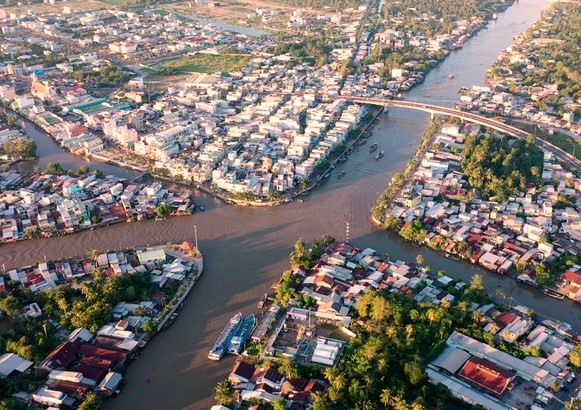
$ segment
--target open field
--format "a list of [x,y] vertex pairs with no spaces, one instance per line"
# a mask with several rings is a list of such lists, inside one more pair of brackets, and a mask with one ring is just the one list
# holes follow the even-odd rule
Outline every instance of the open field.
[[20,6],[5,7],[5,10],[9,13],[24,13],[28,10],[32,10],[38,13],[62,13],[64,7],[67,6],[71,8],[71,10],[85,10],[104,9],[110,7],[109,5],[103,2],[94,0],[68,0],[67,2],[57,1],[54,5],[41,3],[33,4],[24,4]]
[[196,73],[204,73],[209,74],[225,72],[238,71],[248,64],[253,56],[240,54],[217,55],[209,54],[197,54],[193,56],[189,56],[176,60],[166,62],[161,65],[162,70],[157,75],[170,75]]
[[[189,3],[178,3],[164,4],[162,7],[167,10],[177,12],[192,17],[206,18],[233,24],[265,30],[271,29],[285,24],[291,13],[281,13],[270,26],[265,26],[259,16],[255,14],[257,6],[251,2],[244,0],[233,0],[231,1],[221,2],[221,6],[212,8],[206,5],[198,6],[193,4],[190,8]],[[264,7],[269,10],[274,8],[272,5]]]
[[[268,1],[260,0],[226,0],[220,2],[220,7],[210,7],[206,5],[198,6],[192,3],[186,2],[179,2],[159,5],[165,9],[181,13],[186,15],[212,19],[225,22],[266,30],[273,30],[277,31],[286,29],[286,24],[293,11],[300,9],[313,11],[311,12],[319,14],[321,9],[327,15],[335,15],[329,8],[323,7],[317,11],[314,7],[302,6],[300,1],[294,1],[292,5],[284,4],[286,0],[272,0]],[[256,9],[262,9],[266,11],[276,11],[278,14],[265,24],[260,16],[256,14]],[[325,0],[321,1],[314,1],[317,5],[325,2]],[[106,0],[109,1],[119,1],[117,0]]]

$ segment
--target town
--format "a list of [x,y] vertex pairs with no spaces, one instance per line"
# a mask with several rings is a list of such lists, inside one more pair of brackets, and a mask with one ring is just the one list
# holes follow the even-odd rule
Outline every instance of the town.
[[[553,297],[568,297],[579,301],[581,261],[575,255],[579,255],[579,214],[576,203],[581,191],[581,178],[570,171],[566,170],[547,153],[543,154],[529,144],[530,152],[525,154],[527,142],[513,141],[510,155],[524,162],[528,156],[529,163],[521,162],[520,166],[537,175],[525,179],[538,182],[526,184],[524,178],[517,174],[515,181],[501,182],[504,177],[492,175],[490,165],[484,180],[477,180],[483,178],[481,164],[469,158],[481,158],[485,151],[490,155],[502,155],[501,139],[487,135],[478,136],[482,131],[479,126],[448,123],[443,125],[435,134],[432,144],[421,159],[415,171],[394,196],[387,211],[380,207],[375,213],[386,227],[397,230],[407,240],[444,252],[448,257],[467,260],[500,274],[516,273],[519,281],[551,289],[556,285],[561,292],[546,291]],[[502,166],[509,166],[507,161]]]
[[[172,215],[188,215],[194,211],[195,205],[189,192],[175,193],[165,188],[158,181],[148,184],[129,181],[109,175],[104,177],[101,172],[88,173],[88,169],[73,176],[66,174],[38,174],[25,176],[15,171],[0,172],[0,225],[2,229],[1,243],[33,238],[67,234],[121,222],[141,221],[154,218],[162,219]],[[55,164],[52,171],[64,171]]]
[[[415,409],[471,408],[535,410],[581,408],[579,305],[581,290],[579,126],[578,25],[581,10],[576,3],[439,0],[408,3],[392,0],[234,0],[172,3],[158,1],[30,0],[25,4],[4,0],[0,17],[0,408],[208,408],[215,401],[214,409]],[[196,224],[204,226],[205,267],[198,243]],[[285,260],[296,237],[317,238],[329,232],[309,245],[299,238],[287,264]],[[514,27],[526,27],[540,15],[540,20],[515,37]]]
[[[296,13],[291,17],[294,25],[314,25],[329,34],[323,49],[315,51],[316,62],[304,57],[296,47],[222,30],[155,9],[139,13],[109,10],[74,10],[65,5],[61,13],[0,13],[5,38],[0,51],[15,58],[0,63],[4,85],[0,86],[0,99],[12,109],[41,127],[64,147],[74,153],[198,185],[206,185],[232,199],[271,201],[292,190],[298,191],[315,183],[312,174],[329,169],[328,159],[331,154],[344,151],[346,141],[364,117],[365,109],[341,100],[340,95],[381,96],[391,98],[423,81],[424,73],[483,26],[484,20],[476,17],[456,21],[448,34],[437,32],[431,37],[403,29],[408,18],[394,17],[386,29],[372,33],[368,27],[369,13],[378,16],[382,11],[370,5],[329,17],[322,14],[312,18]],[[392,68],[382,63],[363,63],[378,58],[389,48],[404,51],[411,47],[416,53],[408,61]],[[116,87],[121,89],[106,96],[101,93]],[[168,87],[160,87],[168,78],[173,80]],[[312,49],[320,46],[313,43],[301,46]],[[72,50],[92,50],[78,54]]]
[[[150,339],[159,331],[168,328],[178,316],[179,308],[203,271],[203,257],[193,243],[185,241],[181,244],[129,250],[93,251],[87,257],[56,261],[50,261],[10,270],[0,280],[0,292],[9,295],[2,298],[0,309],[8,315],[11,326],[3,340],[10,352],[0,355],[0,372],[4,395],[10,395],[13,407],[19,403],[26,405],[73,408],[98,405],[102,399],[118,394],[123,381],[123,371],[126,365],[137,358]],[[37,336],[39,330],[43,336],[39,341]]]
[[[380,339],[387,343],[380,346],[393,363],[389,371],[403,376],[406,388],[388,394],[381,390],[381,401],[407,408],[432,408],[416,392],[419,388],[434,389],[430,400],[442,400],[434,386],[443,383],[451,394],[469,403],[491,409],[532,409],[570,400],[570,392],[579,384],[571,367],[581,364],[578,337],[569,324],[539,319],[527,306],[506,304],[506,300],[493,300],[485,292],[480,275],[474,276],[469,284],[454,279],[441,272],[434,274],[424,264],[384,258],[371,248],[361,249],[347,243],[340,243],[327,236],[307,248],[303,240],[298,241],[291,256],[292,270],[285,272],[277,285],[273,305],[262,307],[262,317],[251,336],[252,341],[225,381],[217,384],[215,398],[221,405],[252,403],[258,400],[268,403],[280,403],[280,408],[311,408],[326,402],[359,407],[363,397],[370,398],[382,385],[380,379],[388,377],[385,367],[372,369],[367,352],[379,349]],[[437,340],[426,340],[422,330],[424,321],[434,328],[447,319],[457,330],[435,336]],[[360,372],[374,374],[367,391],[354,391],[348,386],[364,375]],[[394,321],[388,335],[380,335],[387,321]],[[359,368],[361,361],[367,361],[369,367]],[[413,349],[421,349],[421,356]],[[399,356],[406,363],[396,361]],[[405,354],[411,354],[410,363]]]

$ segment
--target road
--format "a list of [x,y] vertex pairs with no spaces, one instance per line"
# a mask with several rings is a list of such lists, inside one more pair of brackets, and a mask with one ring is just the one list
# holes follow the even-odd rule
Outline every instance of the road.
[[[413,102],[401,100],[392,100],[383,98],[348,96],[340,96],[339,98],[358,103],[413,109],[427,112],[431,114],[437,114],[451,116],[470,121],[496,130],[514,137],[523,139],[528,137],[528,132],[500,121],[470,112],[461,111],[456,109],[430,104],[419,102]],[[554,155],[556,159],[571,168],[581,172],[581,162],[576,159],[571,155],[552,144],[541,139],[537,139],[536,144],[539,148]]]

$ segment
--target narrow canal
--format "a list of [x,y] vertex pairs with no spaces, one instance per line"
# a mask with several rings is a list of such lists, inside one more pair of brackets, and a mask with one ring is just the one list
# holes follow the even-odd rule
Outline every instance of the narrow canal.
[[[382,115],[368,143],[377,142],[385,152],[385,158],[376,161],[369,152],[368,144],[356,149],[346,163],[340,165],[318,190],[303,201],[275,208],[257,209],[225,205],[204,194],[193,192],[206,211],[189,217],[171,218],[165,221],[123,224],[71,236],[11,244],[0,248],[0,259],[7,268],[32,263],[43,258],[56,258],[82,254],[89,250],[137,246],[191,239],[196,224],[206,269],[173,326],[154,338],[140,359],[130,365],[122,395],[106,404],[109,409],[202,409],[212,406],[212,386],[226,377],[234,361],[233,357],[211,363],[205,356],[228,319],[238,311],[248,314],[255,311],[257,302],[288,266],[288,256],[296,239],[302,237],[308,241],[327,233],[344,240],[346,222],[350,223],[350,241],[359,246],[369,247],[412,262],[419,252],[435,270],[444,269],[452,276],[468,281],[478,268],[449,260],[429,250],[412,246],[394,235],[378,229],[369,222],[369,210],[394,173],[402,170],[414,152],[429,121],[429,116],[419,112],[395,109]],[[460,87],[484,83],[485,71],[501,50],[510,45],[513,36],[532,24],[549,4],[544,0],[523,0],[513,6],[428,75],[425,82],[407,95],[408,99],[424,99],[445,105],[453,105]],[[571,303],[549,299],[518,285],[510,279],[483,272],[489,291],[500,289],[513,298],[510,303],[523,303],[543,315],[570,322],[576,329],[581,329],[580,309]],[[50,139],[40,134],[33,134],[39,145],[41,167],[49,162],[59,162],[73,168],[87,164],[59,150]],[[98,166],[105,171],[128,176],[132,173],[104,165]],[[336,175],[342,170],[347,173],[340,180]],[[456,78],[447,78],[451,72]]]

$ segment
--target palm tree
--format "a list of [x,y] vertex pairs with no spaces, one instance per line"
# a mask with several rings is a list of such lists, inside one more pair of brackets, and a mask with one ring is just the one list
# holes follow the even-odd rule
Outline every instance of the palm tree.
[[390,389],[388,388],[384,388],[386,389],[383,389],[380,395],[380,402],[386,407],[391,405],[393,401],[393,395]]
[[94,249],[89,252],[89,257],[94,261],[96,261],[100,253],[97,249]]
[[479,310],[475,310],[472,315],[472,317],[473,321],[477,324],[479,324],[481,320],[482,320],[484,316],[483,313]]
[[223,405],[228,405],[232,403],[236,399],[237,393],[232,384],[229,380],[223,380],[217,384],[214,390],[214,398],[218,404]]
[[418,265],[422,265],[424,261],[424,258],[422,254],[418,254],[417,256],[416,254],[416,262]]
[[497,289],[495,292],[498,298],[499,302],[501,297],[502,298],[504,302],[505,298],[506,300],[506,295],[502,289]]

